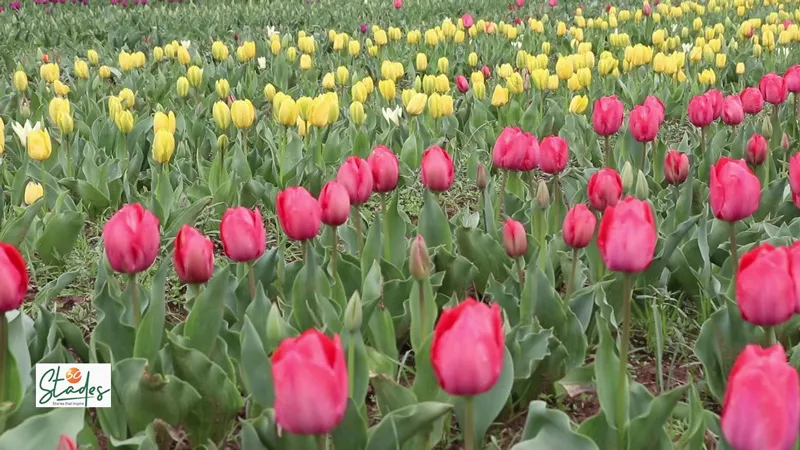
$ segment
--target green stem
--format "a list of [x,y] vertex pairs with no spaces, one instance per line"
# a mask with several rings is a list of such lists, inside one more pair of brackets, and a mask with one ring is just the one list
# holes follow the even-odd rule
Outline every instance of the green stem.
[[317,443],[317,449],[320,450],[326,450],[327,448],[327,435],[319,435],[316,437]]
[[41,171],[40,178],[42,187],[44,193],[42,198],[43,204],[43,209],[46,214],[47,208],[46,195],[47,191],[46,184],[46,172],[44,164],[45,164],[44,160],[42,160],[41,162],[40,160],[41,167],[40,165]]
[[476,446],[475,443],[474,420],[474,398],[470,396],[464,398],[465,410],[464,439],[465,450],[475,450]]
[[360,258],[363,255],[364,239],[362,232],[362,219],[360,213],[360,209],[359,205],[354,205],[353,210],[354,218],[353,218],[357,236],[359,256]]
[[566,287],[565,303],[569,304],[574,288],[575,281],[577,270],[578,253],[578,249],[574,247],[572,254],[572,261],[570,275],[568,283]]
[[330,265],[331,275],[335,277],[337,272],[337,264],[338,242],[338,228],[335,226],[331,226],[331,250]]
[[648,143],[644,142],[642,144],[643,148],[640,163],[639,170],[643,172],[644,172],[645,166],[645,161],[647,157],[647,144]]
[[562,201],[562,195],[560,185],[560,174],[556,173],[554,177],[554,181],[553,185],[554,191],[554,199],[552,212],[553,214],[552,223],[553,229],[550,231],[554,233],[561,227],[560,218],[560,208]]
[[255,301],[256,291],[256,282],[254,268],[254,262],[250,262],[248,265],[248,269],[249,289],[251,301]]
[[426,316],[425,291],[423,281],[417,281],[419,298],[420,300],[420,329],[423,334],[421,337],[423,344],[427,338],[426,322],[427,324]]
[[347,354],[348,383],[348,392],[350,397],[354,399],[355,380],[356,376],[355,369],[355,333],[349,331],[349,342]]
[[736,222],[730,222],[729,236],[730,242],[730,248],[731,256],[734,262],[734,275],[738,268],[738,253],[736,237],[736,227],[735,229]]
[[766,347],[770,347],[776,344],[777,342],[775,327],[771,326],[764,326],[763,329],[765,337],[764,346]]
[[516,263],[520,285],[521,287],[524,282],[524,275],[523,258],[521,257],[517,257],[516,259]]
[[138,293],[138,289],[136,277],[136,273],[133,273],[128,276],[129,277],[128,286],[131,290],[131,297],[133,312],[135,328],[139,329],[138,326],[141,321],[141,310],[139,302]]
[[67,162],[67,166],[66,173],[67,171],[67,176],[71,177],[73,173],[72,160],[71,162],[70,140],[68,135],[64,136],[65,150]]
[[380,195],[381,199],[381,208],[382,228],[383,234],[382,238],[384,245],[384,257],[387,261],[391,261],[391,246],[389,240],[390,231],[388,217],[387,198],[389,194],[387,193],[383,193]]
[[507,180],[508,176],[507,171],[502,170],[500,176],[500,188],[498,194],[498,201],[497,214],[496,218],[498,223],[501,228],[502,226],[502,222],[504,206],[504,199]]
[[0,313],[0,406],[6,401],[6,391],[5,386],[7,353],[9,352],[8,345],[8,321],[5,313]]
[[626,273],[624,276],[623,297],[623,304],[624,314],[622,326],[622,335],[620,339],[619,370],[618,374],[617,397],[617,415],[616,420],[618,443],[618,448],[623,449],[627,447],[625,444],[625,431],[627,419],[627,412],[628,408],[627,401],[629,392],[627,388],[627,367],[629,347],[630,333],[632,285],[633,274]]
[[247,130],[243,128],[240,132],[242,139],[242,149],[245,156],[246,158],[248,154],[247,137]]
[[610,136],[605,136],[604,139],[605,167],[612,167],[611,160]]

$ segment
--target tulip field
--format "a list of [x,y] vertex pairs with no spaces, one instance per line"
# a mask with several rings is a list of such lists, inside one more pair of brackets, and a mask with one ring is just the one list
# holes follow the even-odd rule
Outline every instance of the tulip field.
[[797,450],[800,446],[800,18],[799,3],[785,0],[631,1],[605,3],[556,0],[301,0],[284,2],[177,0],[0,0],[0,450],[92,449],[395,450]]

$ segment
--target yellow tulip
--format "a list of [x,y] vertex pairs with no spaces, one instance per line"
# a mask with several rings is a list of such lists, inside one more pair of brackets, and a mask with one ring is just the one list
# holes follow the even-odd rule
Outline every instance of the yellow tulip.
[[89,75],[88,65],[84,60],[76,59],[74,63],[73,69],[76,76],[82,79],[87,79]]
[[585,88],[591,85],[591,70],[585,67],[578,69],[577,73],[576,73],[581,86]]
[[178,46],[176,51],[177,57],[178,60],[181,65],[188,65],[191,61],[191,57],[188,51],[185,47],[181,46]]
[[70,91],[70,88],[59,80],[55,80],[53,83],[53,87],[55,94],[63,97],[68,95]]
[[351,40],[348,45],[348,49],[350,56],[354,57],[357,56],[360,52],[360,43],[356,40]]
[[165,164],[169,162],[175,150],[175,142],[174,135],[167,130],[159,130],[154,137],[152,147],[152,152],[153,158],[157,163]]
[[412,97],[417,93],[415,90],[411,89],[404,89],[402,92],[401,97],[403,105],[403,106],[407,106],[409,103]]
[[15,87],[19,92],[24,92],[27,90],[28,84],[27,76],[24,71],[19,70],[14,73],[13,81]]
[[102,77],[100,78],[106,79],[110,78],[111,74],[110,68],[106,66],[101,66],[98,70],[98,74]]
[[367,96],[367,92],[366,88],[363,83],[360,81],[354,84],[351,88],[351,96],[354,101],[357,101],[362,103],[366,102]]
[[448,78],[446,74],[441,74],[435,77],[435,90],[440,93],[445,93],[449,91],[450,87]]
[[185,97],[188,95],[190,86],[188,78],[182,76],[177,80],[176,84],[176,88],[177,92],[180,97]]
[[741,63],[737,63],[736,68],[736,73],[737,75],[741,75],[745,73],[745,64],[740,62]]
[[238,129],[246,129],[253,125],[255,118],[255,109],[251,101],[246,99],[244,100],[237,100],[232,103],[231,108],[231,119],[234,125]]
[[175,114],[171,111],[168,112],[168,114],[159,111],[155,113],[153,123],[154,134],[162,130],[166,130],[174,134],[176,130],[176,119]]
[[368,76],[361,80],[361,82],[365,88],[368,96],[369,95],[374,91],[374,83],[372,78]]
[[471,52],[468,56],[468,64],[472,67],[473,67],[477,66],[478,62],[478,57],[477,53],[473,52]]
[[698,74],[698,79],[701,84],[706,85],[716,84],[716,75],[713,69],[706,69]]
[[427,55],[423,53],[418,53],[416,56],[415,66],[417,71],[419,72],[423,72],[427,69],[428,63]]
[[454,110],[454,102],[452,96],[448,95],[442,95],[440,98],[440,110],[441,116],[445,117],[453,115]]
[[26,205],[31,205],[44,196],[44,190],[43,186],[39,183],[34,181],[29,181],[26,185],[24,192],[24,201]]
[[427,104],[428,111],[433,119],[438,119],[441,115],[441,96],[435,92],[434,94],[430,95],[428,99]]
[[587,108],[588,104],[588,97],[584,95],[579,95],[574,97],[573,97],[570,103],[569,108],[569,112],[577,114],[583,114]]
[[330,73],[325,74],[322,80],[322,85],[324,89],[329,90],[335,89],[336,82],[334,73],[332,72],[328,72]]
[[307,70],[311,69],[312,65],[312,63],[311,56],[307,54],[303,54],[300,58],[300,68],[303,70]]
[[499,85],[497,85],[494,90],[491,101],[492,106],[501,107],[505,105],[509,100],[509,90]]
[[310,106],[311,108],[312,98],[306,96],[298,98],[296,102],[299,110],[299,116],[305,121],[309,121]]
[[406,106],[406,110],[409,114],[414,116],[419,115],[423,112],[427,102],[428,98],[426,94],[422,93],[418,93],[413,95]]
[[119,95],[120,100],[124,106],[128,108],[132,108],[135,104],[135,95],[132,90],[128,88],[124,88]]
[[558,76],[554,75],[550,75],[548,82],[548,90],[554,91],[558,89],[559,84],[559,80]]
[[60,70],[58,65],[54,63],[50,63],[44,64],[40,67],[40,76],[48,83],[52,83],[60,77]]
[[277,92],[275,86],[270,83],[268,83],[264,88],[264,95],[267,100],[272,101],[275,96]]
[[323,128],[328,125],[328,121],[330,108],[329,104],[324,96],[319,96],[312,100],[310,107],[307,120],[308,124],[318,128]]
[[721,69],[725,67],[727,62],[727,55],[723,53],[721,53],[716,55],[716,59],[715,64],[716,62],[716,67]]
[[379,83],[379,90],[384,99],[388,101],[394,100],[396,95],[396,89],[394,81],[390,80],[381,80]]
[[339,66],[336,71],[336,76],[335,74],[336,83],[342,86],[346,85],[349,79],[349,73],[348,69],[344,66]]
[[356,127],[360,126],[365,120],[366,116],[363,104],[357,101],[351,103],[349,110],[350,118],[353,123]]
[[281,44],[279,40],[275,39],[271,41],[270,46],[270,50],[273,55],[276,56],[279,54],[281,48]]
[[45,129],[32,131],[27,137],[26,142],[27,151],[30,158],[39,161],[47,160],[50,156],[52,151],[50,135],[46,128]]
[[579,78],[577,74],[573,74],[568,80],[567,82],[567,86],[569,90],[574,92],[582,88]]
[[445,57],[441,57],[437,62],[437,66],[440,73],[445,74],[448,72],[449,66],[449,60]]
[[127,110],[122,110],[116,114],[115,118],[115,123],[120,132],[124,134],[129,133],[132,129],[134,124],[134,120],[133,116],[131,112]]
[[286,97],[280,104],[280,109],[278,113],[278,122],[283,125],[289,127],[296,125],[298,121],[299,113],[299,108],[295,101],[290,97]]
[[219,41],[215,41],[212,45],[212,55],[214,59],[218,61],[222,61],[226,60],[229,56],[229,50],[227,46],[223,42]]
[[334,92],[328,92],[323,95],[328,106],[329,106],[329,110],[328,123],[331,124],[335,123],[339,119],[340,113],[338,95]]
[[524,82],[521,75],[517,72],[514,72],[507,80],[506,86],[510,93],[515,94],[521,94],[524,89]]
[[74,124],[71,113],[67,110],[61,110],[57,118],[56,123],[59,129],[63,135],[68,135],[73,132]]
[[567,58],[561,57],[557,60],[556,67],[556,74],[560,80],[567,80],[571,78],[573,74],[573,67],[572,62]]
[[217,94],[220,99],[227,99],[230,89],[229,82],[225,79],[220,79],[215,82],[215,90]]
[[91,49],[87,51],[87,58],[91,64],[96,66],[99,62],[99,58],[98,54],[95,50]]
[[544,90],[548,88],[549,73],[546,69],[536,69],[531,72],[531,78],[535,87],[542,92]]
[[226,130],[229,126],[231,121],[231,112],[228,106],[225,102],[221,101],[217,101],[214,105],[212,109],[212,113],[214,121],[218,128],[222,131]]
[[485,98],[486,94],[486,86],[484,82],[479,82],[481,83],[473,83],[472,87],[472,91],[475,98],[479,100],[483,100]]
[[199,86],[202,80],[203,72],[198,66],[190,66],[187,71],[187,78],[192,86],[197,87]]
[[68,100],[58,97],[54,97],[49,103],[48,107],[48,111],[50,119],[53,124],[56,124],[58,117],[62,111],[67,111],[65,112],[69,114],[71,111],[71,106]]

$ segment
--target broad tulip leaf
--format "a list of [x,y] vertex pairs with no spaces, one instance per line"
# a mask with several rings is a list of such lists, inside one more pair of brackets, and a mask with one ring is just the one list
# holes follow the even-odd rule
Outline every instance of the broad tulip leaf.
[[[614,341],[611,337],[608,327],[607,322],[598,316],[596,320],[600,340],[595,363],[595,378],[598,398],[606,421],[612,429],[616,430],[618,426],[624,427],[627,423],[617,424],[617,411],[620,406],[617,402],[619,363],[619,358],[615,351]],[[628,418],[628,411],[629,395],[626,396],[624,407],[626,411],[623,417]],[[625,391],[628,392],[629,383],[626,375]]]
[[[502,366],[500,376],[495,384],[489,391],[474,397],[474,417],[473,424],[476,442],[482,443],[486,432],[508,402],[514,380],[514,365],[510,352],[504,347]],[[455,406],[455,414],[459,423],[464,428],[466,417],[465,403],[462,397],[457,397],[453,399]]]
[[262,344],[259,336],[249,317],[245,317],[241,337],[242,356],[241,361],[241,371],[246,389],[262,407],[268,408],[274,405],[274,387],[272,377],[272,369],[270,360]]
[[487,234],[477,229],[459,227],[456,232],[456,236],[459,252],[477,267],[478,272],[475,278],[476,289],[482,293],[485,289],[490,275],[493,275],[496,280],[505,280],[508,274],[508,269],[506,265],[510,261],[499,242]]
[[424,204],[420,213],[419,222],[417,233],[423,236],[428,247],[433,248],[440,246],[444,246],[448,251],[452,251],[452,234],[450,229],[450,225],[445,214],[439,205],[437,199],[431,191],[425,189],[424,198]]
[[628,438],[628,448],[633,449],[658,449],[671,450],[673,447],[671,442],[665,431],[665,426],[670,417],[675,406],[688,388],[688,384],[669,391],[654,399],[650,404],[649,408],[645,414],[632,420],[627,434]]
[[367,425],[364,418],[359,414],[359,408],[353,400],[353,398],[349,398],[344,418],[338,427],[331,432],[334,448],[358,450],[363,450],[367,444]]
[[212,277],[206,288],[197,299],[186,320],[183,332],[188,339],[188,346],[205,354],[210,354],[219,332],[223,319],[225,301],[224,300],[228,293],[230,276],[228,271],[222,270]]
[[515,445],[511,450],[549,450],[556,449],[585,450],[598,450],[597,445],[589,438],[573,431],[568,416],[560,411],[547,409],[545,401],[534,401],[529,404],[528,414],[521,442]]
[[366,450],[383,450],[397,447],[401,445],[417,433],[424,430],[433,425],[435,421],[451,411],[453,407],[447,403],[431,402],[422,402],[395,410],[385,416],[380,423],[370,429]]
[[149,304],[136,331],[136,336],[133,355],[136,358],[145,358],[149,363],[151,367],[155,367],[158,353],[162,347],[162,339],[164,335],[164,330],[166,314],[165,297],[165,286],[166,274],[171,265],[169,259],[164,259],[152,282],[152,289]]
[[380,263],[382,251],[382,233],[381,216],[376,214],[367,234],[362,254],[360,255],[361,259],[361,268],[362,278],[367,276],[368,272],[375,262]]
[[57,264],[63,261],[64,257],[71,252],[78,238],[83,229],[85,218],[84,214],[76,212],[53,213],[44,228],[43,234],[39,238],[36,245],[39,257],[49,264]]
[[78,408],[57,408],[47,413],[31,417],[18,426],[4,432],[0,437],[0,449],[31,450],[54,449],[58,447],[60,436],[63,434],[75,438],[84,426],[84,418],[85,410]]
[[32,222],[44,205],[43,201],[38,201],[26,208],[24,214],[5,224],[0,235],[0,241],[19,247],[25,238],[31,226]]
[[418,403],[415,393],[386,376],[380,375],[371,378],[371,383],[374,390],[377,401],[377,405],[382,417],[395,410]]

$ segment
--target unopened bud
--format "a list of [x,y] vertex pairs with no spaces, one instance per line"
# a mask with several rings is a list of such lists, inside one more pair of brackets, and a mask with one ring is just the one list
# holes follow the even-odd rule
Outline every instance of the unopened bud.
[[360,330],[362,323],[362,305],[359,294],[358,292],[354,292],[349,301],[346,307],[344,321],[345,328],[351,332],[355,332]]
[[762,124],[762,130],[761,134],[768,140],[772,137],[773,131],[773,129],[770,118],[769,116],[766,116],[763,121]]
[[638,172],[635,191],[635,196],[641,200],[646,200],[649,196],[649,188],[647,180],[643,172],[640,169]]
[[217,143],[217,147],[219,151],[224,153],[227,150],[229,142],[228,137],[226,134],[222,134],[218,136]]
[[270,352],[276,349],[279,343],[283,341],[288,336],[287,329],[287,325],[282,316],[280,309],[273,306],[270,310],[267,319],[266,329],[267,345],[269,347],[266,352]]
[[788,151],[789,149],[790,144],[789,140],[789,136],[784,132],[781,139],[781,146],[784,151]]
[[550,203],[550,196],[549,191],[547,185],[544,180],[540,180],[537,191],[537,204],[541,209],[545,209],[549,207]]
[[29,108],[29,104],[26,100],[21,104],[20,108],[20,112],[22,116],[24,119],[28,119],[30,117],[31,113],[30,106]]
[[623,191],[628,192],[633,186],[634,180],[633,167],[628,160],[624,165],[621,174]]
[[411,246],[409,267],[412,275],[416,280],[423,280],[428,277],[430,270],[430,259],[426,243],[422,235],[417,235]]
[[476,176],[476,184],[479,190],[483,191],[487,185],[487,177],[486,170],[483,164],[478,164]]

